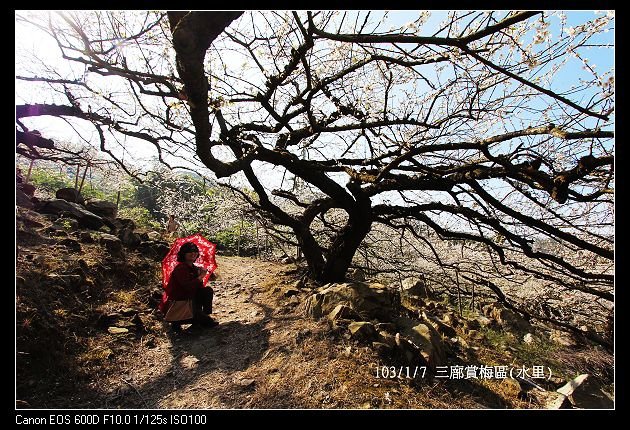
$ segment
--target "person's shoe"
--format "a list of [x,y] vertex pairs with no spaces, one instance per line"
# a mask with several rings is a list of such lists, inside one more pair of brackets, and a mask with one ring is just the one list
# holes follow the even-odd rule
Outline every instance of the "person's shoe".
[[209,317],[205,317],[207,318],[200,318],[199,320],[195,321],[199,326],[206,327],[213,327],[218,325],[219,323],[215,320]]
[[176,334],[181,334],[183,331],[181,325],[182,324],[172,324],[171,327],[172,332]]

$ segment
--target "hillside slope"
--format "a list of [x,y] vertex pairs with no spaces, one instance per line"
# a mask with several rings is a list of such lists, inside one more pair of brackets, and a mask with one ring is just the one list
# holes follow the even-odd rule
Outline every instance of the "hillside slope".
[[[296,266],[247,258],[218,256],[217,277],[211,284],[215,291],[214,314],[220,326],[204,329],[188,327],[182,333],[174,334],[155,309],[160,295],[160,261],[128,248],[114,256],[96,241],[89,242],[84,231],[70,229],[67,233],[50,228],[50,221],[34,212],[20,212],[17,221],[16,314],[17,408],[302,408],[519,408],[542,407],[527,397],[519,396],[520,385],[512,379],[464,380],[441,380],[430,378],[377,378],[377,367],[384,364],[373,349],[322,319],[317,321],[305,316],[303,301],[313,293],[311,284],[295,289],[300,271]],[[450,363],[520,364],[526,356],[534,363],[543,359],[562,370],[548,383],[554,389],[579,373],[587,372],[604,381],[612,379],[612,358],[594,349],[546,349],[547,344],[523,345],[516,338],[499,338],[501,333],[488,331],[475,339],[465,338],[466,347],[459,350],[451,349]]]

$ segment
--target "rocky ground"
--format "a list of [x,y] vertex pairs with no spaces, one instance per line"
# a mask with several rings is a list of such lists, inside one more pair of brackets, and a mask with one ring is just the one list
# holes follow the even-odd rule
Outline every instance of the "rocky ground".
[[[439,299],[423,296],[421,285],[410,281],[403,292],[402,309],[391,288],[367,282],[321,286],[300,280],[301,269],[294,265],[249,258],[218,256],[217,278],[210,282],[215,291],[214,316],[220,325],[202,330],[186,325],[183,333],[174,334],[155,309],[160,297],[160,241],[120,245],[108,233],[86,229],[65,220],[17,208],[16,317],[17,408],[532,408],[549,407],[549,399],[564,401],[554,391],[579,374],[589,373],[590,395],[603,389],[612,394],[612,357],[605,352],[557,334],[558,341],[548,339],[552,331],[528,326],[492,303],[483,315],[460,315]],[[538,381],[545,392],[513,379],[436,379],[436,366],[511,365],[544,365],[553,369],[552,380]],[[400,376],[383,378],[383,366],[404,368]],[[429,368],[424,376],[406,377],[407,366],[413,372],[416,366]],[[571,397],[562,407],[580,403]]]

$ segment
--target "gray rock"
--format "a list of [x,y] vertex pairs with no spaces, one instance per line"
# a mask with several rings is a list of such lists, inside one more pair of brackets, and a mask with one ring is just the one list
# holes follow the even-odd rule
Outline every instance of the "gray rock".
[[351,269],[348,273],[349,278],[355,281],[363,282],[366,278],[365,273],[362,269],[358,268],[353,268],[355,269]]
[[385,331],[378,331],[377,334],[377,338],[379,342],[383,343],[392,347],[392,348],[396,346],[396,343],[395,336]]
[[327,316],[328,319],[332,321],[336,321],[341,319],[357,321],[361,319],[360,315],[359,315],[353,310],[349,307],[345,305],[340,304],[335,307]]
[[441,318],[442,322],[453,327],[457,327],[461,324],[461,320],[459,316],[452,311],[451,311],[444,313]]
[[115,219],[117,215],[117,208],[116,204],[108,201],[100,200],[91,200],[85,205],[87,210],[91,212],[104,218]]
[[115,232],[119,232],[123,230],[128,229],[132,231],[136,228],[134,220],[123,218],[118,218],[112,219],[106,218],[110,225],[110,228]]
[[75,231],[79,229],[79,222],[75,219],[68,216],[58,218],[53,224],[54,225],[52,226],[57,228],[71,231]]
[[421,315],[422,315],[423,320],[427,322],[433,326],[439,333],[447,337],[454,337],[457,335],[455,329],[439,320],[438,318],[427,313],[422,311]]
[[533,328],[529,322],[515,312],[503,307],[497,303],[484,307],[484,313],[492,319],[496,321],[500,326],[509,328],[515,331],[522,332],[524,333],[533,331]]
[[17,185],[16,183],[16,188],[23,192],[25,194],[29,197],[34,197],[35,187],[34,185],[30,184],[22,183],[18,183]]
[[546,392],[539,394],[543,401],[544,407],[548,409],[562,409],[574,407],[584,409],[610,409],[614,408],[614,400],[612,396],[604,391],[599,383],[587,374],[581,374],[555,391]]
[[395,334],[397,329],[396,325],[393,323],[378,323],[376,324],[375,325],[375,329],[380,332],[380,331],[384,331],[390,333]]
[[137,247],[141,242],[140,236],[131,229],[127,227],[119,231],[117,235],[124,245],[133,248]]
[[381,358],[387,358],[391,356],[393,352],[394,348],[390,345],[380,342],[375,342],[372,342],[372,347],[377,353]]
[[401,335],[410,340],[419,349],[421,354],[429,366],[433,367],[442,365],[446,359],[445,347],[443,343],[440,335],[430,324],[417,322],[408,318],[401,317],[396,320],[397,325],[401,328]]
[[81,246],[79,242],[73,239],[69,238],[65,238],[58,242],[58,244],[62,245],[71,250],[74,252],[81,252],[82,250]]
[[397,333],[395,340],[396,345],[394,353],[396,360],[408,366],[423,365],[428,365],[424,357],[421,353],[419,349],[414,343]]
[[102,233],[99,238],[99,243],[105,246],[108,251],[113,254],[117,254],[121,252],[123,245],[120,239],[112,234]]
[[376,338],[376,332],[372,323],[363,321],[357,322],[356,321],[349,324],[348,329],[352,338],[359,340],[365,341],[372,340]]
[[[590,375],[579,375],[581,376],[585,376],[585,380],[573,388],[573,392],[568,396],[574,407],[582,409],[610,409],[614,408],[614,401],[611,395],[605,392],[600,384]],[[561,392],[562,388],[556,391]],[[572,381],[572,382],[579,378],[579,377]]]
[[388,289],[381,284],[369,284],[356,282],[358,283],[339,283],[327,284],[316,293],[307,298],[305,305],[306,313],[314,318],[319,318],[332,312],[338,304],[343,304],[349,307],[359,314],[362,318],[367,320],[376,319],[380,321],[391,321],[397,311],[396,304],[398,302],[395,291]]
[[79,226],[92,229],[97,230],[104,225],[102,218],[88,211],[78,204],[61,199],[54,199],[50,200],[43,200],[38,212],[52,214],[59,214],[64,213],[79,221]]
[[20,189],[16,189],[16,205],[29,209],[33,209],[35,206],[30,197]]
[[47,280],[50,284],[59,285],[72,288],[78,287],[82,282],[82,278],[80,275],[66,274],[60,275],[55,273],[47,274]]
[[254,379],[250,379],[246,378],[238,381],[237,384],[241,387],[246,389],[249,388],[253,388],[255,384],[255,380]]
[[80,241],[83,243],[94,243],[94,239],[90,233],[86,231],[84,231],[80,233]]
[[138,244],[137,250],[151,258],[154,258],[158,260],[162,260],[168,253],[170,249],[168,243],[161,241],[145,241]]
[[402,281],[402,295],[412,296],[419,297],[430,297],[430,293],[427,288],[424,281],[422,279],[415,277],[408,277]]
[[62,199],[69,202],[77,203],[83,205],[85,201],[83,197],[78,191],[73,188],[63,188],[56,191],[55,195],[57,199]]

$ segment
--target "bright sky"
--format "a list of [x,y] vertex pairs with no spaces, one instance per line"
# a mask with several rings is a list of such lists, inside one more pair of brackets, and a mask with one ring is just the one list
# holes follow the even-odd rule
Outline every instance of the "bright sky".
[[[54,69],[80,76],[83,72],[82,68],[72,65],[60,58],[60,52],[54,40],[38,29],[16,22],[16,75],[30,75],[23,70],[30,68],[35,61]],[[51,117],[28,118],[24,121],[27,126],[38,129],[43,135],[59,140],[82,142],[64,120]],[[589,72],[583,68],[584,63],[576,58],[571,60],[556,76],[550,87],[556,90],[566,89],[565,86],[578,80],[589,78]],[[42,91],[42,86],[35,87],[32,83],[16,80],[16,104],[31,102],[51,103],[56,99],[49,93]],[[124,145],[129,152],[127,160],[133,159],[145,165],[157,154],[151,144],[132,138],[126,138]],[[598,72],[612,70],[614,57],[612,50],[592,47],[581,53]],[[378,29],[385,31],[410,23],[418,18],[418,11],[388,11],[386,23]],[[568,11],[564,30],[597,16],[605,16],[607,11]],[[70,119],[69,122],[87,139],[97,146],[98,136],[92,126],[83,121]],[[444,18],[448,11],[433,11],[429,19],[422,28],[421,35],[431,35],[437,28],[438,23]],[[279,185],[282,175],[276,168],[274,173],[266,176],[267,186],[273,188]],[[550,32],[557,35],[560,31],[560,19],[556,16],[550,16]],[[596,42],[614,44],[614,32],[601,34]],[[383,16],[384,11],[372,11],[371,16],[372,20],[377,21]],[[361,11],[357,20],[361,21],[368,11]],[[234,61],[228,55],[223,59],[227,62]],[[118,157],[122,157],[121,153],[111,146]],[[35,58],[24,54],[33,51]],[[46,14],[46,10],[29,13]],[[20,16],[26,11],[17,11]],[[575,100],[580,104],[585,100]],[[53,19],[58,19],[53,12]]]

